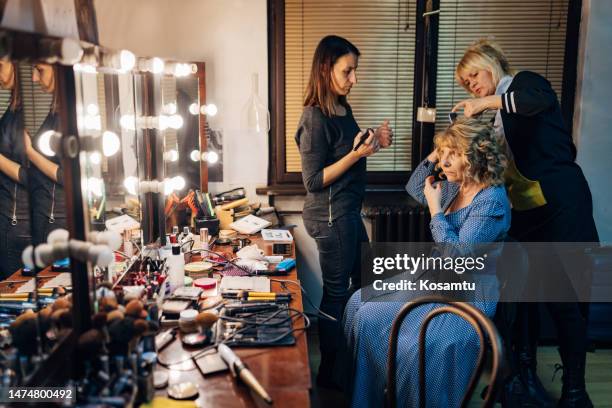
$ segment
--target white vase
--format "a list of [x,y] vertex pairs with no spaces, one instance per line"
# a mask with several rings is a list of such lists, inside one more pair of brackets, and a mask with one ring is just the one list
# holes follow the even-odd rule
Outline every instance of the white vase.
[[244,130],[252,131],[258,133],[267,133],[270,129],[270,114],[265,105],[258,95],[258,73],[252,73],[252,89],[251,94],[247,102],[244,106],[242,111],[241,126]]

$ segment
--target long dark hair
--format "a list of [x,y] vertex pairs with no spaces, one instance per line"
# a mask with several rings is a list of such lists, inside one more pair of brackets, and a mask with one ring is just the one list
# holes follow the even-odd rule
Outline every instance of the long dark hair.
[[[332,88],[332,74],[333,66],[340,57],[351,53],[358,57],[360,56],[360,52],[357,47],[347,40],[341,37],[333,35],[330,35],[323,38],[319,43],[314,53],[313,60],[308,83],[305,94],[304,106],[319,106],[325,115],[330,116],[335,113],[334,105],[335,95]],[[339,101],[343,106],[348,107],[346,96],[339,96]]]
[[12,112],[16,111],[17,109],[21,108],[22,101],[21,97],[21,93],[20,74],[18,65],[14,61],[9,62],[12,66],[14,78],[13,84],[13,88],[11,91],[11,99],[9,107]]

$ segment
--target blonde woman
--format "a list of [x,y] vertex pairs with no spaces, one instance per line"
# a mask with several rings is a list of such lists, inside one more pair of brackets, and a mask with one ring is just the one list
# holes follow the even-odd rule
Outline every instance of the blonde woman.
[[[414,171],[406,187],[408,193],[421,203],[428,205],[432,216],[430,227],[434,240],[439,243],[464,244],[503,241],[510,226],[510,206],[503,183],[502,175],[507,164],[492,127],[477,120],[461,118],[434,138],[435,150]],[[344,330],[354,360],[352,364],[354,375],[350,384],[352,407],[382,406],[385,384],[386,356],[391,324],[406,300],[390,301],[362,302],[362,292],[357,291],[346,307]],[[434,318],[429,326],[426,347],[426,360],[430,362],[443,360],[444,364],[426,364],[426,402],[428,407],[456,407],[460,405],[477,358],[479,342],[475,333],[467,323],[454,315],[443,314]],[[424,317],[440,306],[432,304],[419,307],[406,318],[398,337],[398,371],[397,398],[405,406],[419,406],[418,383],[418,330]],[[491,318],[495,313],[496,302],[487,298],[473,304]],[[436,167],[443,169],[445,180],[438,182],[433,180]]]
[[[592,198],[587,182],[580,168],[575,162],[576,150],[569,131],[564,123],[556,94],[547,80],[534,72],[524,71],[514,73],[500,45],[488,40],[480,40],[466,50],[455,71],[455,79],[473,97],[455,104],[453,111],[463,109],[465,116],[470,117],[487,110],[496,110],[495,127],[499,136],[504,136],[513,156],[507,174],[510,198],[513,206],[511,236],[522,242],[599,242],[592,212]],[[559,407],[592,407],[584,382],[587,341],[588,304],[574,302],[546,303],[556,325],[563,367],[563,387]],[[521,375],[525,388],[524,393],[531,399],[523,402],[544,406],[552,405],[536,375],[536,358],[538,327],[536,303],[527,303],[520,307],[530,309],[521,314],[529,317],[529,330],[518,345]],[[559,278],[555,285],[571,285],[564,281],[563,268],[559,261]],[[536,277],[538,271],[534,268],[529,275]]]

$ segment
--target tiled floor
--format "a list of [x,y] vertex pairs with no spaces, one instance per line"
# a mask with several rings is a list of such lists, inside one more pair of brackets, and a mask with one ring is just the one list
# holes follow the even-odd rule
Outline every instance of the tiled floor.
[[[587,354],[587,388],[595,407],[600,408],[612,408],[612,349],[599,349],[595,352]],[[308,331],[307,335],[310,365],[312,375],[311,406],[315,408],[319,407],[324,408],[340,408],[348,406],[348,401],[341,392],[317,387],[316,382],[316,375],[320,359],[319,346],[316,322]],[[539,347],[538,354],[538,373],[544,385],[553,397],[558,398],[561,390],[561,372],[557,375],[553,383],[551,379],[555,364],[560,362],[559,356],[554,346]],[[483,386],[479,386],[469,406],[474,408],[482,406],[479,395]],[[484,377],[482,382],[487,381]]]

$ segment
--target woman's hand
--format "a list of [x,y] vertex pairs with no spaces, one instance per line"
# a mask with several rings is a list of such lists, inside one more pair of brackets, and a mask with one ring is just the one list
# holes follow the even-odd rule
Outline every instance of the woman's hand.
[[441,206],[441,183],[433,184],[434,180],[434,176],[428,176],[425,181],[424,194],[428,204],[431,216],[433,216],[442,211]]
[[467,99],[462,101],[458,103],[452,108],[451,112],[456,112],[462,108],[464,112],[464,116],[469,118],[477,115],[488,109],[499,109],[502,107],[501,102],[501,95],[492,95],[486,97]]
[[24,131],[24,137],[25,151],[27,156],[31,151],[32,149],[32,144],[31,139],[27,131]]
[[[360,158],[367,157],[373,154],[379,150],[375,145],[374,140],[375,134],[370,130],[369,136],[361,145],[357,150],[351,153],[355,154]],[[362,134],[363,133],[359,132],[354,139],[353,148],[358,144]]]
[[379,143],[382,148],[386,148],[392,145],[393,132],[389,124],[389,120],[385,120],[381,125],[381,126],[377,128],[375,134],[377,139]]
[[432,163],[437,163],[439,160],[437,149],[435,149],[427,156],[427,160]]

